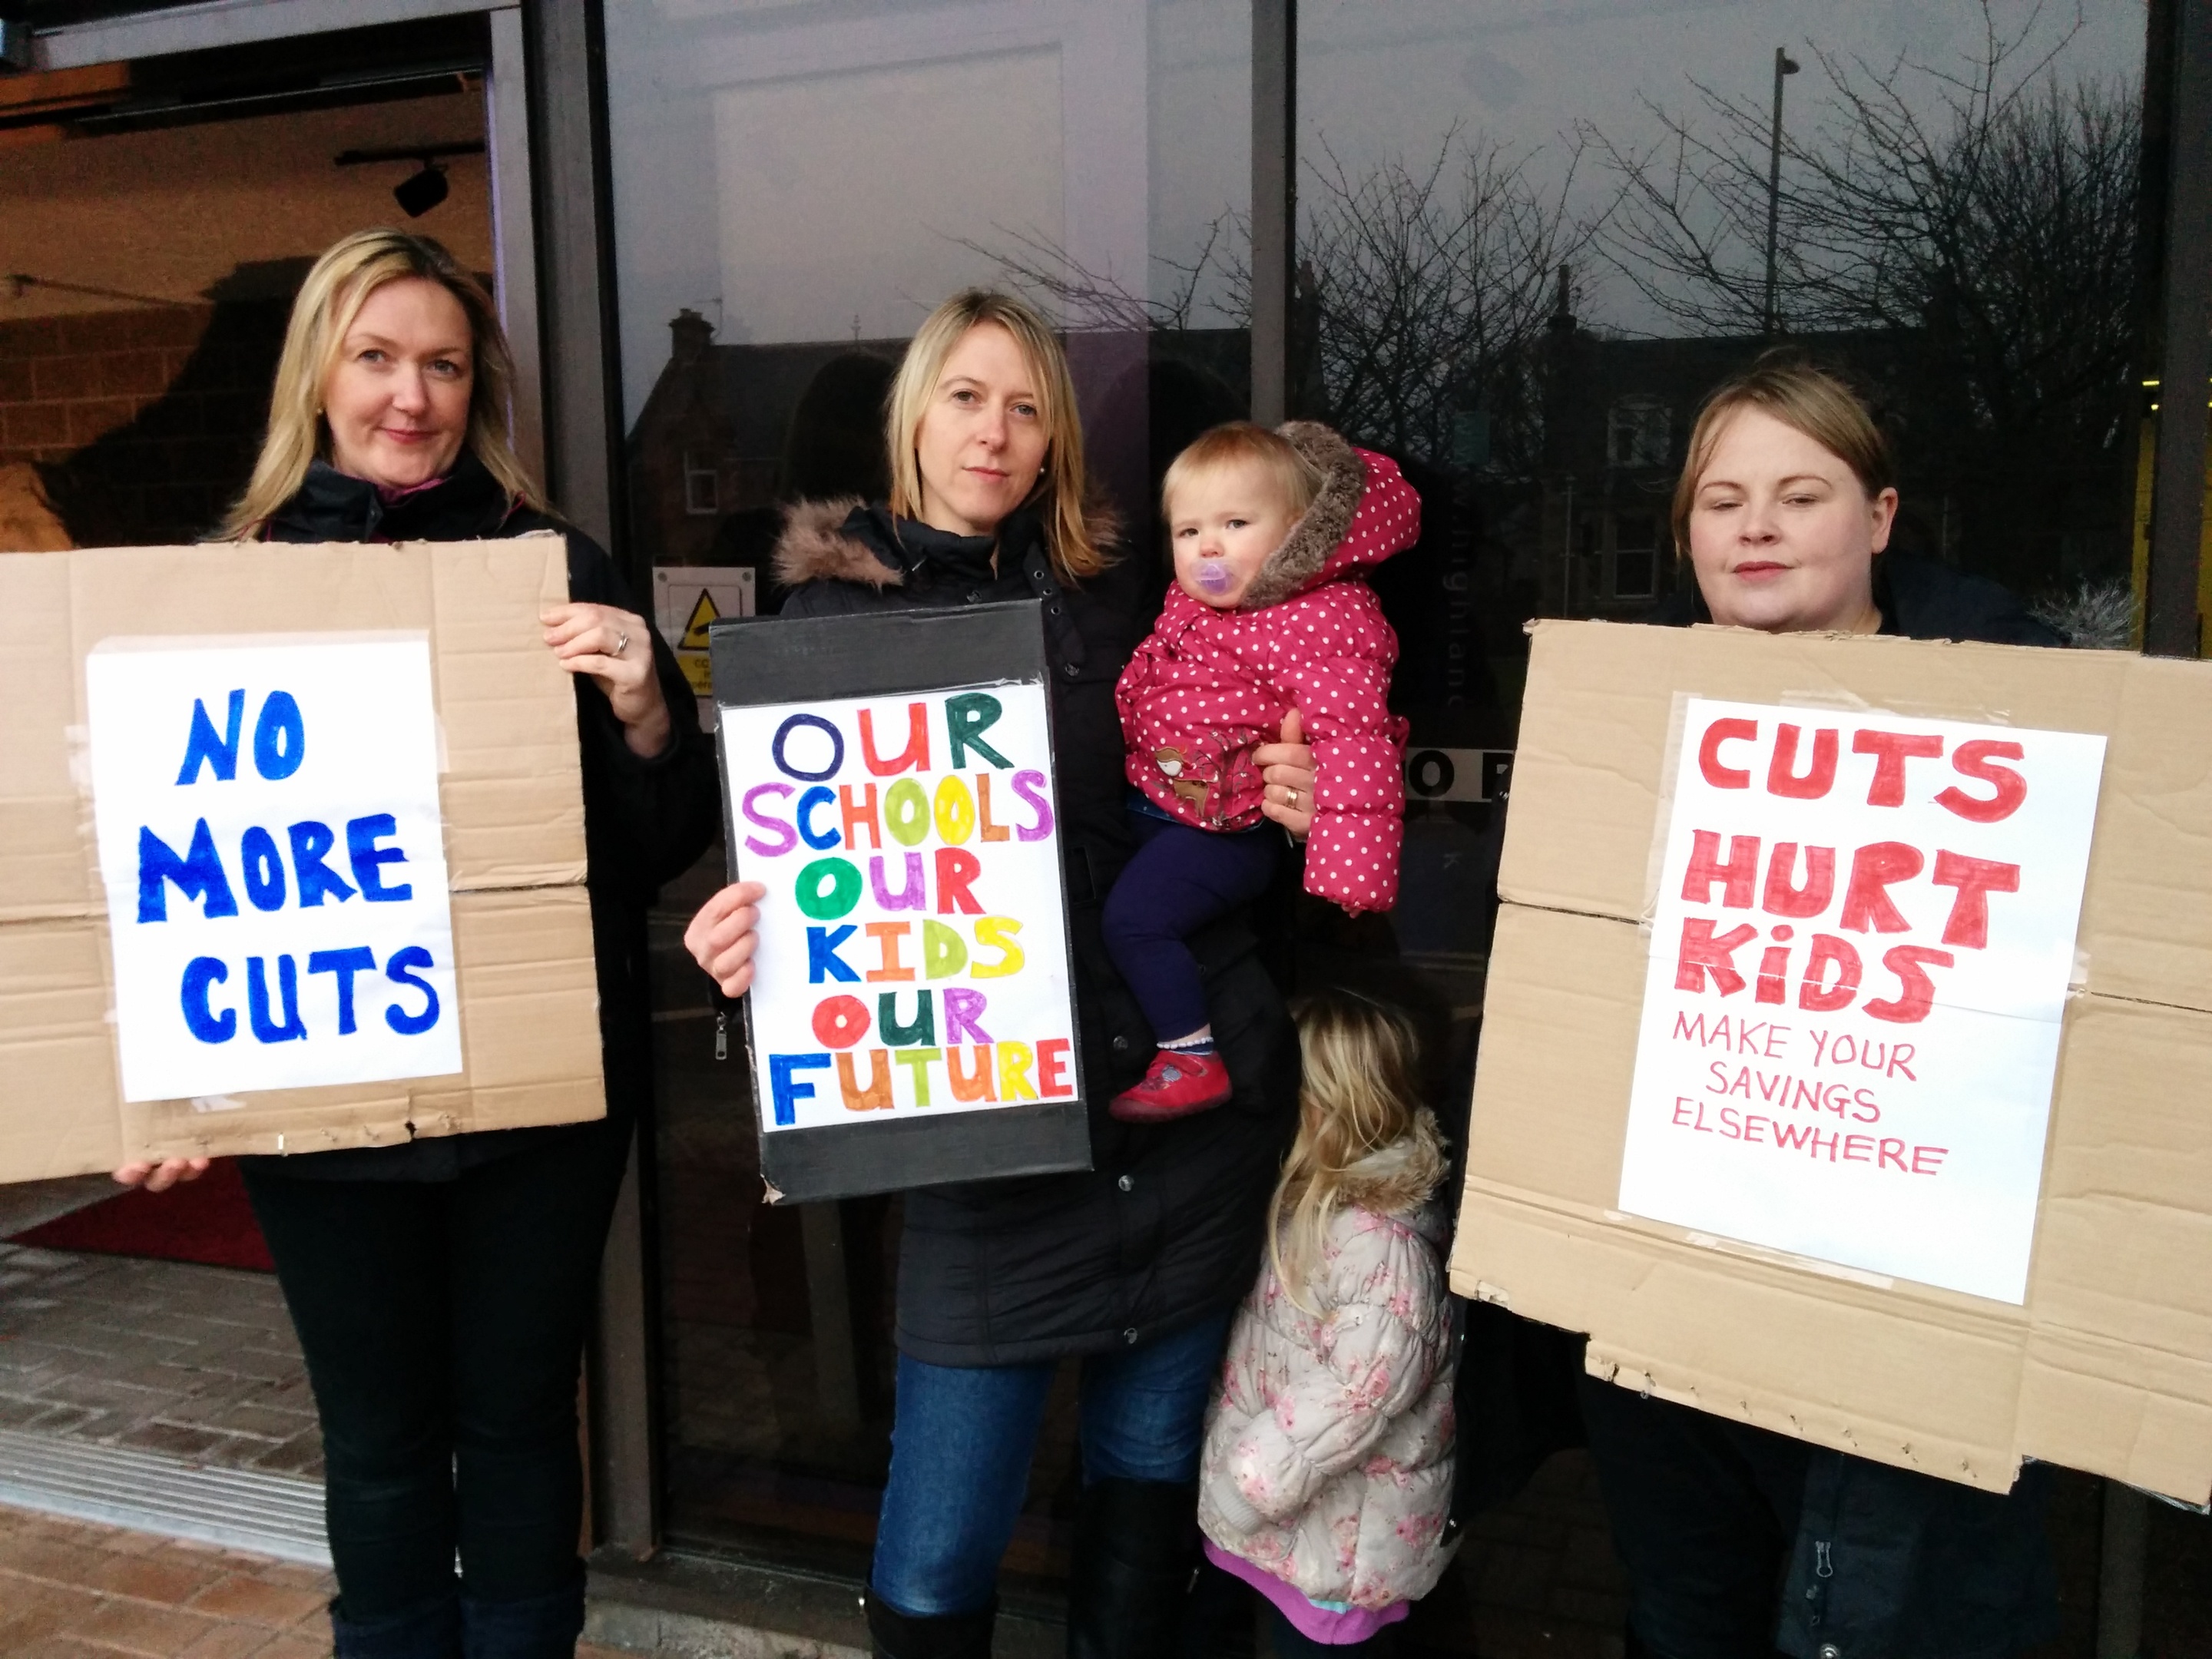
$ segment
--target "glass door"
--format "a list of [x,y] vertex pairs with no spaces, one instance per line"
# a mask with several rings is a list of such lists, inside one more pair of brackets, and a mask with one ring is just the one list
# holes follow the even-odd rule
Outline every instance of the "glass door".
[[[782,5],[611,0],[605,16],[632,556],[680,597],[677,626],[709,607],[778,603],[769,555],[788,503],[884,491],[881,403],[906,338],[937,301],[971,283],[1010,287],[1036,301],[1065,332],[1094,467],[1128,527],[1124,555],[1158,581],[1155,490],[1167,459],[1205,427],[1245,413],[1250,371],[1244,272],[1249,183],[1250,7],[1242,0],[1023,6],[805,0]],[[892,1276],[901,1218],[896,1198],[790,1209],[764,1205],[741,1056],[717,1060],[706,985],[678,945],[683,921],[725,867],[720,848],[665,896],[655,933],[658,1204],[667,1529],[672,1539],[821,1553],[852,1569],[864,1566],[888,1455]],[[1056,1396],[1010,1569],[1057,1571],[1074,1489],[1071,1392]]]

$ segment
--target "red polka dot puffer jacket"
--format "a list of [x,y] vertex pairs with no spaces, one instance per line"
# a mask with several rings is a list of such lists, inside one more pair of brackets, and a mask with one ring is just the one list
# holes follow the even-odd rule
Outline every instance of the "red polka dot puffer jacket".
[[1325,426],[1293,422],[1279,430],[1324,472],[1324,489],[1260,572],[1237,609],[1215,611],[1172,586],[1155,629],[1139,647],[1116,686],[1130,782],[1177,820],[1211,831],[1246,830],[1261,822],[1262,781],[1250,757],[1255,746],[1277,739],[1285,714],[1297,708],[1318,770],[1315,817],[1305,860],[1304,888],[1355,915],[1394,905],[1402,838],[1404,723],[1386,707],[1397,640],[1359,571],[1412,545],[1419,536],[1420,499],[1389,459],[1353,447]]

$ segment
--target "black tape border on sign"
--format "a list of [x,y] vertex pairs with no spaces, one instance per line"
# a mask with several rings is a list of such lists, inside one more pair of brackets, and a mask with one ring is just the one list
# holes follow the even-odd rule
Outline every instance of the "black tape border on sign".
[[[960,685],[1008,682],[1039,684],[1046,694],[1048,742],[1054,734],[1041,600],[816,618],[746,617],[719,619],[709,626],[709,657],[714,701],[725,708],[924,693]],[[1092,1168],[1079,1019],[1071,1035],[1073,1099],[823,1127],[770,1130],[763,1121],[749,995],[743,1002],[747,1079],[755,1089],[762,1173],[775,1202],[823,1200],[962,1182],[1086,1170]],[[726,748],[717,741],[730,878],[738,876]],[[1064,864],[1060,882],[1068,984],[1076,985]],[[1052,801],[1056,821],[1061,817],[1056,757]]]

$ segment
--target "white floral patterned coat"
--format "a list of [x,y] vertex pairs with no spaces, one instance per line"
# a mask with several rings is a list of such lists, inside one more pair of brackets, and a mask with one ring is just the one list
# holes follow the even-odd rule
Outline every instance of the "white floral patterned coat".
[[1443,1211],[1411,1172],[1423,1163],[1402,1140],[1353,1166],[1352,1204],[1333,1216],[1317,1281],[1304,1295],[1319,1316],[1297,1308],[1267,1265],[1238,1315],[1231,1335],[1220,1391],[1209,1413],[1199,1501],[1200,1527],[1218,1546],[1289,1583],[1310,1599],[1377,1609],[1426,1594],[1452,1554],[1442,1540],[1453,1489],[1455,1333],[1441,1253],[1447,1230]]

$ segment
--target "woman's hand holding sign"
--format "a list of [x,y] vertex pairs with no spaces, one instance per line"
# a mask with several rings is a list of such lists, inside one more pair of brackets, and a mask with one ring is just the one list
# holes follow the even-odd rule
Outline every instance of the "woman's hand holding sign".
[[167,1159],[157,1163],[144,1161],[125,1164],[111,1173],[112,1180],[127,1187],[144,1187],[148,1191],[161,1192],[179,1182],[196,1180],[210,1168],[210,1160],[204,1157]]
[[1262,810],[1267,817],[1283,826],[1293,841],[1304,842],[1311,830],[1316,771],[1312,750],[1304,741],[1300,712],[1294,708],[1285,715],[1278,742],[1256,746],[1251,753],[1255,764],[1261,768],[1265,786]]
[[729,884],[713,896],[690,921],[684,939],[686,948],[726,995],[734,998],[744,995],[751,985],[759,917],[758,907],[767,890],[763,883],[746,881]]
[[541,614],[546,642],[568,672],[590,676],[606,695],[633,753],[650,759],[666,750],[672,727],[655,668],[650,629],[643,617],[610,605],[570,603],[547,607]]

